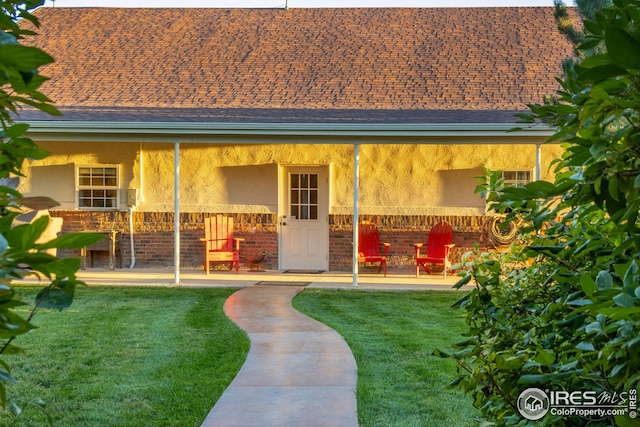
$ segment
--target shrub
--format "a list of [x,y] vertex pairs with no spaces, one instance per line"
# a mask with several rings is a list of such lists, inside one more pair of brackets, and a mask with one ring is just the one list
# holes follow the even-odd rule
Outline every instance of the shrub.
[[455,305],[465,310],[468,330],[453,354],[436,353],[455,358],[459,366],[459,377],[453,382],[467,392],[488,422],[503,425],[582,425],[630,425],[635,413],[631,407],[626,415],[591,420],[581,417],[548,414],[538,422],[523,418],[518,409],[518,398],[523,390],[534,386],[542,390],[595,391],[600,396],[615,396],[619,404],[635,395],[640,381],[640,237],[638,218],[640,206],[640,4],[637,0],[615,0],[613,5],[596,13],[594,20],[584,22],[585,40],[578,48],[585,55],[577,60],[566,60],[557,97],[541,105],[530,105],[531,113],[521,116],[524,122],[531,125],[543,122],[557,129],[550,140],[564,143],[565,154],[555,162],[555,182],[533,182],[521,188],[503,187],[498,175],[489,173],[478,188],[493,208],[523,225],[519,238],[505,254],[467,254],[463,261],[469,271],[458,284],[475,283],[475,289]]

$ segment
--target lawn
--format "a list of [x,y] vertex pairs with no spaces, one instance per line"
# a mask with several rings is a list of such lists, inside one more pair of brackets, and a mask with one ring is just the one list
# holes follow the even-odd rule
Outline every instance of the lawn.
[[332,327],[345,338],[354,354],[358,367],[358,412],[360,425],[364,427],[454,426],[459,427],[477,425],[474,419],[478,414],[467,397],[457,390],[446,388],[455,376],[455,366],[452,361],[431,356],[434,348],[448,350],[451,344],[462,340],[460,334],[464,329],[464,322],[460,312],[449,308],[462,295],[458,292],[426,291],[412,292],[378,292],[343,290],[320,290],[308,289],[294,298],[294,307]]
[[[249,345],[247,336],[227,319],[221,306],[234,289],[135,288],[126,287],[80,287],[71,308],[64,311],[42,311],[33,320],[41,328],[18,339],[15,343],[26,350],[26,354],[6,357],[19,384],[9,386],[10,396],[21,404],[35,398],[42,398],[50,406],[56,426],[99,427],[199,426],[244,361]],[[37,288],[18,288],[24,300],[30,301]],[[35,425],[44,425],[37,411],[26,411],[24,418],[37,421]],[[0,425],[5,425],[7,414],[0,413]]]
[[[247,337],[224,316],[221,305],[235,289],[138,288],[129,287],[83,287],[78,289],[74,306],[62,312],[46,311],[35,316],[34,323],[42,328],[16,341],[27,351],[24,355],[4,356],[19,383],[9,386],[10,396],[21,404],[31,399],[40,398],[46,402],[58,426],[101,426],[199,426],[217,399],[242,365],[249,347]],[[295,307],[328,324],[344,336],[354,353],[358,366],[358,409],[361,426],[473,426],[476,414],[467,397],[445,386],[455,377],[453,362],[430,356],[434,348],[447,348],[458,339],[464,325],[459,312],[448,308],[461,294],[453,292],[372,292],[356,290],[320,290],[308,289],[294,299]],[[37,288],[26,287],[18,289],[27,301],[34,296]],[[42,426],[42,420],[33,409],[24,416]],[[6,414],[0,413],[0,425],[5,425]]]

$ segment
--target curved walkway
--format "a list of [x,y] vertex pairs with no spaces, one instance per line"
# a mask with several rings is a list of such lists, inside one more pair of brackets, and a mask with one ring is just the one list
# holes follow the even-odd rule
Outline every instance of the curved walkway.
[[203,423],[202,427],[300,426],[311,427],[329,426],[342,427],[358,427],[355,390],[357,377],[355,360],[348,346],[341,336],[332,329],[296,311],[291,305],[292,299],[304,286],[273,286],[257,285],[244,288],[231,295],[224,305],[226,315],[247,333],[251,341],[251,347],[246,360],[238,374],[222,395]]

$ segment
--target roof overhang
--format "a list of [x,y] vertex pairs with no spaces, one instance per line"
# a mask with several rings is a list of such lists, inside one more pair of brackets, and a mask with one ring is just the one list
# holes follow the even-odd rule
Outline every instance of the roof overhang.
[[51,141],[115,142],[201,143],[250,144],[287,143],[368,144],[442,144],[443,138],[455,138],[455,144],[477,144],[479,138],[484,143],[500,144],[539,143],[541,138],[546,139],[554,133],[552,128],[542,124],[538,124],[524,128],[518,123],[439,123],[435,124],[419,123],[402,124],[291,123],[222,123],[200,122],[119,122],[95,121],[24,121],[30,125],[29,132],[31,137]]

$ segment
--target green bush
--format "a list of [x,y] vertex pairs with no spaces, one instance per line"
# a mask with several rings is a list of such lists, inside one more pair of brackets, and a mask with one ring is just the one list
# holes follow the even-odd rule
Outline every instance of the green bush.
[[[29,22],[37,27],[38,21],[30,12],[45,1],[28,1],[0,0],[0,218],[0,405],[11,410],[14,415],[21,416],[22,410],[8,399],[6,385],[14,381],[6,356],[23,351],[12,343],[15,338],[34,329],[30,321],[39,308],[64,309],[71,304],[76,286],[82,283],[76,279],[76,273],[80,266],[80,260],[76,258],[59,259],[47,252],[51,249],[62,248],[78,248],[98,241],[102,237],[94,234],[70,234],[61,236],[47,242],[40,242],[41,236],[49,224],[49,216],[44,216],[21,225],[16,225],[16,220],[30,209],[41,210],[56,206],[56,202],[46,197],[25,198],[17,189],[22,172],[23,162],[27,159],[42,159],[48,154],[39,148],[31,139],[25,137],[29,125],[15,123],[15,117],[23,107],[35,108],[51,114],[59,114],[48,98],[38,90],[47,79],[38,73],[38,69],[54,60],[40,49],[20,44],[28,36],[34,34],[24,23]],[[25,318],[20,310],[27,304],[20,300],[12,284],[13,280],[22,278],[27,275],[38,275],[46,285],[38,295],[33,308]],[[37,407],[42,407],[41,402],[35,402]]]
[[466,311],[468,330],[454,352],[437,354],[454,357],[459,367],[459,376],[454,383],[468,393],[487,421],[500,425],[638,425],[631,409],[627,415],[590,420],[586,418],[548,414],[537,422],[523,418],[518,410],[518,397],[523,390],[534,386],[542,390],[591,391],[626,398],[637,391],[640,380],[640,233],[638,218],[640,206],[640,2],[636,0],[616,0],[612,6],[596,13],[594,20],[584,22],[585,40],[578,48],[584,55],[580,60],[566,60],[557,97],[541,105],[530,105],[531,113],[522,116],[523,121],[533,126],[543,121],[558,130],[550,140],[564,143],[565,154],[555,162],[555,182],[533,182],[521,188],[503,187],[498,174],[490,173],[478,188],[494,209],[522,225],[520,236],[508,252],[501,254],[477,253],[467,254],[463,261],[469,271],[458,284],[475,283],[476,289],[455,304]]

